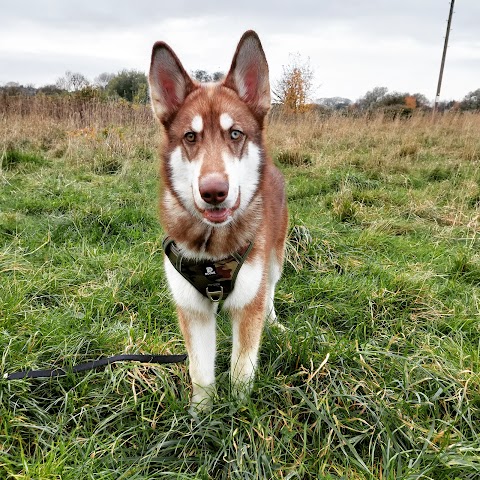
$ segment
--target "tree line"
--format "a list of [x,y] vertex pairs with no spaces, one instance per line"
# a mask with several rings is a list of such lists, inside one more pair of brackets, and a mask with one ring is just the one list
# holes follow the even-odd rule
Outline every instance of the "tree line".
[[[338,97],[319,98],[314,101],[311,100],[315,92],[314,73],[309,60],[302,59],[301,55],[297,53],[290,56],[290,63],[283,67],[282,75],[274,87],[274,100],[283,110],[296,113],[311,110],[323,111],[328,112],[334,110],[338,111],[367,112],[380,110],[393,116],[400,115],[409,115],[415,110],[431,110],[433,104],[422,93],[396,92],[389,92],[387,87],[375,87],[354,102],[348,98]],[[439,102],[438,111],[459,110],[463,111],[472,110],[480,110],[480,88],[469,93],[460,101],[453,100]]]
[[81,98],[123,99],[130,102],[141,103],[146,103],[148,100],[148,85],[145,73],[135,70],[123,70],[115,74],[105,72],[96,77],[93,82],[81,73],[68,71],[62,76],[57,79],[55,83],[42,86],[38,88],[28,85],[22,85],[15,82],[10,82],[0,87],[0,92],[4,95],[25,95],[29,96],[40,95],[45,95],[49,96],[58,95],[70,95]]
[[[431,110],[431,102],[421,93],[391,92],[385,87],[376,87],[354,102],[347,98],[338,97],[320,98],[314,101],[312,99],[315,90],[313,70],[308,59],[304,60],[299,54],[291,55],[289,64],[283,67],[281,78],[273,85],[273,96],[274,108],[290,113],[298,113],[309,111],[332,112],[330,111],[365,112],[382,110],[393,115],[408,115],[415,110]],[[68,71],[53,84],[37,87],[10,82],[0,87],[0,96],[70,95],[80,98],[121,99],[133,103],[144,104],[148,102],[148,80],[143,71],[125,69],[115,73],[104,72],[91,81],[81,73]],[[444,101],[439,103],[439,111],[456,110],[480,110],[480,88],[468,93],[461,101]],[[200,69],[191,72],[192,77],[201,82],[218,81],[225,75],[221,72],[210,73]]]
[[[124,69],[115,74],[106,72],[100,74],[91,82],[83,73],[68,71],[54,83],[37,88],[31,85],[24,85],[14,82],[9,82],[0,87],[0,94],[13,96],[18,95],[32,96],[37,95],[71,95],[82,98],[122,99],[130,102],[144,104],[149,101],[147,76],[141,71]],[[191,73],[193,78],[201,82],[217,81],[223,77],[223,72],[215,72],[211,74],[204,70],[196,70]]]
[[[432,110],[432,102],[424,95],[420,93],[398,92],[389,92],[387,87],[375,87],[360,98],[356,102],[352,102],[347,99],[338,99],[337,103],[334,99],[320,99],[316,102],[321,105],[326,105],[330,101],[330,108],[342,109],[346,108],[364,112],[381,109],[387,112],[403,112],[408,114],[417,109],[427,111]],[[480,88],[469,93],[460,101],[455,100],[441,101],[438,105],[438,110],[443,111],[458,110],[456,111],[480,110]]]

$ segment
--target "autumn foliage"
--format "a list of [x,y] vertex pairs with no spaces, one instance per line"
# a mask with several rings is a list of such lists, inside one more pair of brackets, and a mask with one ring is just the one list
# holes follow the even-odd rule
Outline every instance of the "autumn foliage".
[[309,61],[303,61],[299,54],[293,56],[290,64],[283,67],[283,71],[282,76],[276,85],[274,92],[275,99],[283,108],[287,113],[298,113],[308,111],[311,107],[308,102],[313,89],[313,71],[310,66]]

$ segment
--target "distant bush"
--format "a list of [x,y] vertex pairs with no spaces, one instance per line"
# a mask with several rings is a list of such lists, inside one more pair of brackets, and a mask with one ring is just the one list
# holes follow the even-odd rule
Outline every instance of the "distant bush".
[[411,118],[414,109],[401,104],[394,104],[386,107],[382,109],[382,111],[386,117],[393,120],[399,118]]
[[387,116],[395,118],[399,116],[404,117],[410,116],[415,109],[429,109],[430,107],[428,99],[423,94],[417,93],[412,94],[404,92],[394,92],[388,93],[387,87],[376,87],[368,92],[362,97],[356,101],[353,107],[362,111],[382,110]]

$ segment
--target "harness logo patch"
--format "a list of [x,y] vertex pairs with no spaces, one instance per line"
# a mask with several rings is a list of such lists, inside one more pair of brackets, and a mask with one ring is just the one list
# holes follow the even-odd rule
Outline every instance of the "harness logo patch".
[[206,276],[215,275],[216,273],[214,269],[215,268],[210,267],[206,267],[205,277]]

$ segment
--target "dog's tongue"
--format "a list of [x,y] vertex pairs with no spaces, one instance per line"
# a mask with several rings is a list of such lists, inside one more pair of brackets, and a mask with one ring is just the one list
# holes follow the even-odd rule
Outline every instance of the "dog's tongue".
[[223,209],[209,209],[205,210],[203,214],[205,218],[211,222],[216,223],[221,223],[227,220],[228,217],[230,213],[230,209],[226,208],[221,208]]

